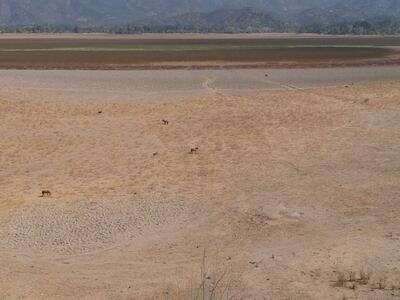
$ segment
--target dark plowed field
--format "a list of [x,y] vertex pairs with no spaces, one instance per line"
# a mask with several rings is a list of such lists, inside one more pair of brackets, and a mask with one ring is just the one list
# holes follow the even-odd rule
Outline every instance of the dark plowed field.
[[145,67],[175,68],[190,67],[211,67],[228,65],[241,66],[248,64],[268,66],[285,65],[333,65],[375,63],[399,63],[396,47],[400,47],[400,38],[389,37],[353,38],[336,37],[314,38],[291,38],[225,39],[146,39],[121,37],[109,38],[49,38],[0,38],[0,68],[37,69],[125,69]]

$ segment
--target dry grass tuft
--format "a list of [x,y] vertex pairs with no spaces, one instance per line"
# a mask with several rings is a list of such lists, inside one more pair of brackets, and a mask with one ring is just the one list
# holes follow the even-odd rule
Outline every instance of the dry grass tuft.
[[337,274],[337,278],[335,282],[334,286],[339,287],[343,287],[351,289],[355,289],[358,285],[366,285],[370,283],[371,277],[371,272],[370,272],[363,269],[359,271],[339,272]]
[[231,300],[239,298],[238,294],[234,291],[240,282],[235,279],[232,271],[230,267],[225,265],[218,259],[215,265],[211,265],[207,259],[206,251],[204,251],[201,261],[200,270],[200,275],[190,280],[183,283],[169,284],[164,288],[162,290],[161,294],[152,297],[151,299],[180,300]]

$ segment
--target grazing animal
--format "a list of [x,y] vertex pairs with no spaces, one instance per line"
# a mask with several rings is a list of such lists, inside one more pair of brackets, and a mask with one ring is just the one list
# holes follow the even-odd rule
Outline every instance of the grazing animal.
[[162,121],[163,125],[168,125],[169,123],[169,121],[164,119]]
[[265,77],[269,77],[269,75],[267,74],[265,74]]
[[98,114],[102,114],[102,110],[100,110],[99,109]]
[[193,148],[190,149],[190,154],[193,154],[198,153],[196,152],[200,149],[197,147]]
[[40,197],[46,197],[44,196],[50,197],[51,196],[51,192],[48,190],[43,190],[42,192],[42,196]]

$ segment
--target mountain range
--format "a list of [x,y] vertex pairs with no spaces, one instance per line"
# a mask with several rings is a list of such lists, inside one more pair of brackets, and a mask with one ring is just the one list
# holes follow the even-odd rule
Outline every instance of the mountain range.
[[391,26],[400,22],[400,0],[0,0],[0,26],[64,25],[93,27],[98,26],[114,26],[127,24],[160,28],[163,27],[180,30],[224,30],[228,28],[240,30],[287,31],[300,30],[317,31],[323,28],[347,24],[361,24],[366,21],[372,26],[376,24],[387,24]]

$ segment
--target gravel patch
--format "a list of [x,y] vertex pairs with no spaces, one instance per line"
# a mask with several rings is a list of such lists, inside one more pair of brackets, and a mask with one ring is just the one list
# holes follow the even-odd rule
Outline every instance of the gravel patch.
[[128,199],[107,201],[103,200],[94,202],[80,201],[69,203],[60,203],[31,206],[14,210],[0,219],[0,247],[18,250],[28,250],[39,253],[80,254],[106,248],[118,242],[128,239],[134,239],[145,232],[165,224],[184,214],[186,208],[183,201],[169,201],[156,197],[150,198],[144,199]]

